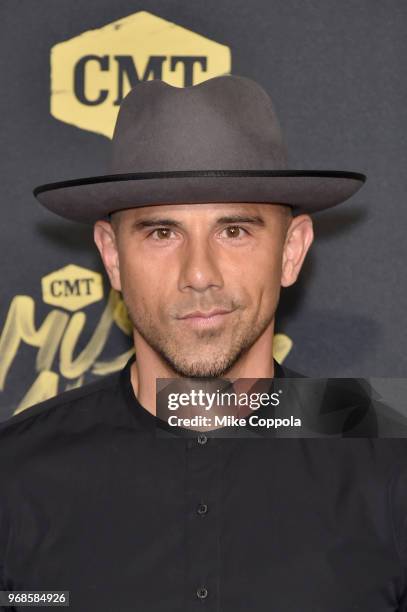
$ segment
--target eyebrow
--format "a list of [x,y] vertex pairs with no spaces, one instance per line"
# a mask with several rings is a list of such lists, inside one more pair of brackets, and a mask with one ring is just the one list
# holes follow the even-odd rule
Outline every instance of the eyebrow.
[[[131,231],[140,231],[145,228],[149,227],[164,226],[179,228],[183,228],[183,223],[182,223],[170,218],[153,217],[153,218],[140,219],[133,222],[131,226]],[[236,214],[219,217],[216,221],[215,225],[234,223],[248,223],[262,227],[266,226],[264,219],[258,215],[243,215]]]

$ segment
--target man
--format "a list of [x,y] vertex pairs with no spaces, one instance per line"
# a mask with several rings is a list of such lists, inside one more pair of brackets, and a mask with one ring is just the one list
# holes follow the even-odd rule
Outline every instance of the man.
[[[343,202],[363,184],[363,175],[348,172],[288,171],[282,138],[270,98],[258,84],[244,77],[220,76],[190,88],[174,88],[160,81],[140,82],[122,102],[114,134],[110,175],[39,186],[34,192],[43,205],[63,217],[93,224],[95,241],[113,287],[122,293],[134,330],[135,354],[122,371],[27,409],[1,425],[0,558],[3,589],[11,591],[70,591],[70,608],[76,610],[165,612],[187,610],[279,612],[407,611],[407,468],[405,440],[280,438],[261,435],[218,436],[196,430],[184,437],[182,427],[170,427],[156,415],[156,378],[197,379],[208,377],[278,379],[301,376],[278,364],[272,357],[274,318],[281,286],[294,284],[313,239],[311,213]],[[269,405],[258,410],[265,417],[273,413]]]

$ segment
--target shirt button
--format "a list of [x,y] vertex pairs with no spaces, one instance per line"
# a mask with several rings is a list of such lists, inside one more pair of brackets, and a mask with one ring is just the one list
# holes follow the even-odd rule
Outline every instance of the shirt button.
[[203,445],[207,443],[208,439],[206,435],[204,434],[200,434],[197,439],[198,443],[201,445]]
[[208,590],[204,587],[199,587],[196,592],[198,598],[201,599],[205,599],[208,595]]
[[202,516],[206,515],[208,511],[208,505],[202,503],[198,505],[197,509],[197,513]]

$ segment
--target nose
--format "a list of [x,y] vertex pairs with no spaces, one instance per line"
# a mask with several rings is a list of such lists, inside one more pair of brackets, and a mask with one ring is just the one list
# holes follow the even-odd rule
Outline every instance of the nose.
[[190,289],[201,292],[203,292],[210,288],[219,288],[223,287],[223,279],[220,268],[219,255],[204,236],[188,241],[183,250],[179,279],[179,288],[183,291]]

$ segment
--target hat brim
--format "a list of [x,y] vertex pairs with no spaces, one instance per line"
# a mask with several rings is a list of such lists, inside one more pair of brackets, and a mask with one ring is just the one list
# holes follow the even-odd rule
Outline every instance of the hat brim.
[[33,190],[34,195],[43,206],[54,213],[69,220],[93,224],[96,220],[104,218],[110,213],[121,209],[156,205],[184,203],[234,202],[279,203],[291,206],[294,214],[317,212],[340,204],[357,192],[366,180],[366,176],[360,173],[341,171],[311,171],[289,170],[270,171],[260,170],[211,170],[207,171],[184,171],[117,174],[85,178],[40,185]]

